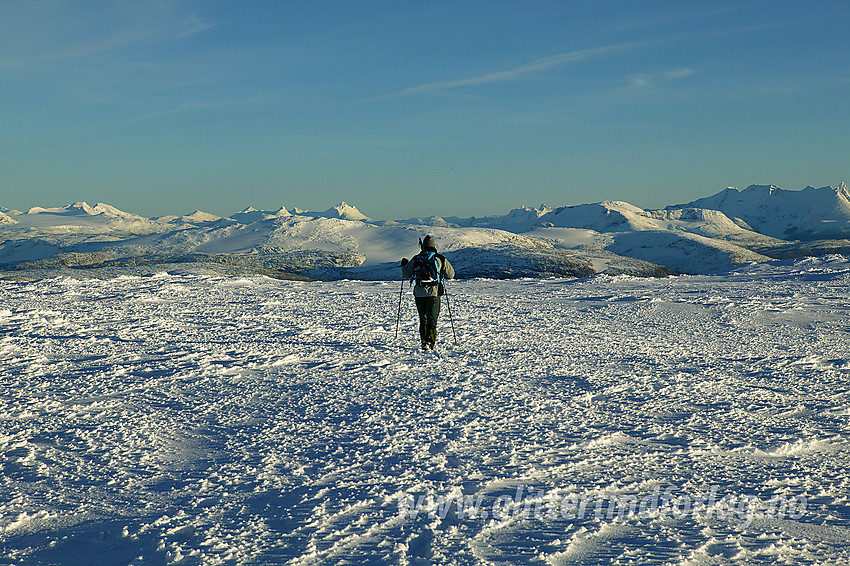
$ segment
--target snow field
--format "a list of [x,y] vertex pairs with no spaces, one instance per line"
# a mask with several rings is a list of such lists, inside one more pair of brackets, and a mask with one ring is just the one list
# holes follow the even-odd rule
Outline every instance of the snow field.
[[[454,346],[445,303],[437,352],[419,352],[412,296],[404,286],[400,344],[394,341],[400,282],[282,282],[261,277],[231,278],[168,275],[92,280],[56,279],[25,283],[0,282],[0,388],[0,542],[4,564],[845,564],[850,556],[850,489],[848,309],[850,261],[835,257],[753,265],[720,275],[646,279],[599,276],[580,280],[458,281],[448,287],[459,344]],[[680,505],[636,515],[608,513],[609,502],[646,500],[666,491]],[[477,511],[439,502],[478,500]],[[776,499],[805,505],[776,509]]]

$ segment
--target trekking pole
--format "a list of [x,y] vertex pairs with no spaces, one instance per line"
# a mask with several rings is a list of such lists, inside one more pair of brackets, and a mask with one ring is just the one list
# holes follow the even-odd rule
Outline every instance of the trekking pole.
[[455,345],[458,345],[457,337],[455,331],[455,326],[454,328],[452,313],[450,305],[449,295],[447,287],[444,284],[443,287],[446,299],[446,303],[449,316]]
[[399,329],[401,311],[403,291],[404,291],[404,278],[402,275],[399,297],[398,309],[396,329],[395,335],[395,339],[397,342]]

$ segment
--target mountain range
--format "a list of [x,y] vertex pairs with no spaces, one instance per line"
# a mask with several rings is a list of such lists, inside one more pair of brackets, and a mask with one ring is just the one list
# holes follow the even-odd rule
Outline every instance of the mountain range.
[[344,202],[321,213],[285,208],[269,211],[248,207],[225,218],[197,210],[187,215],[147,218],[101,203],[91,206],[83,201],[56,208],[33,207],[25,212],[0,207],[0,276],[8,278],[42,277],[66,270],[84,270],[92,275],[120,272],[149,272],[162,269],[222,273],[260,273],[283,278],[361,279],[382,280],[399,278],[398,261],[418,252],[418,238],[430,232],[462,277],[576,277],[599,273],[653,276],[680,273],[694,274],[723,270],[742,263],[833,253],[850,253],[850,194],[843,182],[840,186],[786,190],[775,186],[753,185],[741,191],[731,187],[707,198],[650,211],[625,202],[611,201],[560,207],[520,207],[501,216],[412,218],[404,220],[374,220]]

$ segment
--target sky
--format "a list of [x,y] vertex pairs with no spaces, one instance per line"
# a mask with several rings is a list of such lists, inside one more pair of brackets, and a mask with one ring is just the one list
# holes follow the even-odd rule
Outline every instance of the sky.
[[690,201],[735,185],[774,184],[789,189],[837,184],[848,179],[850,113],[850,3],[845,0],[779,0],[409,1],[157,0],[0,0],[0,206],[21,210],[81,201],[102,202],[145,216],[186,213],[199,209],[224,216],[245,208],[324,210],[344,200],[375,219],[502,214],[521,205],[560,206],[619,199],[648,209]]

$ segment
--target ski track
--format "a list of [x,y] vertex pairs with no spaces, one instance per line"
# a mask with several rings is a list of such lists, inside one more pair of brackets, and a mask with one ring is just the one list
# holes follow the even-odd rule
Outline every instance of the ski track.
[[[850,261],[834,258],[748,266],[722,275],[644,279],[600,276],[578,280],[460,281],[449,284],[459,346],[452,345],[448,311],[444,304],[438,352],[417,351],[414,302],[405,286],[400,345],[394,341],[399,282],[282,282],[260,277],[236,278],[163,275],[96,280],[54,279],[23,283],[0,282],[0,358],[2,362],[0,429],[0,564],[684,564],[846,564],[850,553],[848,288]],[[734,520],[708,516],[568,519],[521,516],[503,522],[481,516],[400,515],[399,500],[406,494],[501,496],[523,489],[580,494],[643,494],[672,484],[678,492],[746,494],[765,502],[777,494],[806,496],[809,506],[798,519],[763,517],[742,528]]]

